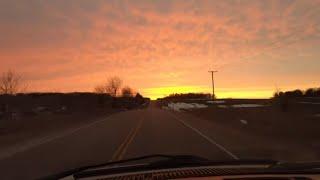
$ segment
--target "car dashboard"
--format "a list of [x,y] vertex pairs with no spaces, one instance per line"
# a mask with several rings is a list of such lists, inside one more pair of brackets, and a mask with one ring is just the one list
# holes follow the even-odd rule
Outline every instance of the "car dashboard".
[[152,170],[133,172],[127,172],[109,173],[103,169],[98,169],[86,171],[69,176],[62,180],[72,180],[76,179],[87,180],[93,180],[97,179],[102,180],[115,180],[122,179],[120,180],[139,179],[153,179],[157,180],[168,179],[192,179],[203,180],[207,179],[220,180],[246,180],[244,179],[255,180],[267,179],[274,180],[309,180],[320,179],[319,172],[304,172],[294,171],[287,172],[283,171],[275,172],[270,172],[265,169],[265,167],[257,166],[247,166],[245,167],[241,166],[241,168],[229,166],[228,167],[222,166],[207,166],[203,167],[196,167],[178,168],[166,169]]

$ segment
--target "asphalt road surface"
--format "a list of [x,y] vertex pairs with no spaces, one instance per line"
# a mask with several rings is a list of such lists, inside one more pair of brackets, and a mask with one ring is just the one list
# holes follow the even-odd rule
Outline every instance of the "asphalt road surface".
[[[264,139],[216,124],[205,120],[199,119],[185,113],[176,113],[169,111],[156,108],[154,104],[147,108],[118,113],[96,122],[69,132],[60,136],[55,137],[16,152],[4,157],[0,158],[0,165],[1,179],[34,179],[57,173],[78,167],[102,163],[146,155],[155,154],[192,155],[196,155],[216,160],[226,160],[246,158],[285,158],[289,159],[296,156],[298,152],[301,156],[301,148],[296,152],[292,150],[298,148],[294,145],[278,141],[275,139]],[[308,154],[300,158],[307,158],[312,155]]]

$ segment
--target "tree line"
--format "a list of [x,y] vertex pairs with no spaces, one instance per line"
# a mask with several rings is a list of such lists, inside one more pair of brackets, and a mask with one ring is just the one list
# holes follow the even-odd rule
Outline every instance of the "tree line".
[[320,88],[308,88],[308,89],[304,91],[299,89],[294,90],[290,91],[279,91],[275,92],[273,97],[276,98],[287,97],[291,98],[289,97],[320,97]]
[[158,99],[160,100],[175,100],[192,99],[209,99],[211,98],[211,94],[207,93],[175,93],[171,94],[165,97],[161,98]]
[[116,76],[115,76],[108,78],[106,82],[96,86],[94,89],[94,92],[100,94],[108,94],[112,96],[113,97],[119,96],[126,97],[132,97],[138,95],[138,96],[141,94],[137,93],[135,94],[134,90],[130,87],[128,86],[124,86],[122,87],[123,82],[122,79]]
[[[14,95],[20,93],[25,93],[27,90],[27,84],[25,80],[26,79],[23,79],[21,74],[11,70],[7,70],[9,71],[3,72],[0,76],[0,94]],[[107,94],[113,97],[119,96],[126,97],[140,96],[142,97],[139,93],[135,93],[133,89],[131,87],[127,86],[122,86],[123,82],[121,78],[120,78],[116,76],[108,78],[106,82],[96,86],[94,89],[94,93],[103,94]]]

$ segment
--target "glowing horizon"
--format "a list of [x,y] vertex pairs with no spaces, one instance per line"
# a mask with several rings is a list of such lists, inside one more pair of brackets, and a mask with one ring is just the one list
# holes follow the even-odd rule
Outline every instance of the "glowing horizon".
[[[259,88],[254,89],[223,89],[219,88],[215,89],[215,94],[218,99],[231,98],[255,99],[265,99],[273,97],[274,93],[279,90],[284,91],[286,91],[298,89],[305,90],[308,88],[312,88],[314,87],[305,86],[307,87],[299,88],[290,88],[276,89],[276,87],[273,89],[266,89],[268,88],[263,89]],[[146,89],[141,93],[147,97],[151,98],[153,100],[167,96],[171,94],[180,93],[203,93],[212,94],[212,89],[209,87],[202,87],[182,86],[173,86],[169,87],[165,87],[155,88]]]
[[[175,86],[173,87],[168,87],[154,88],[146,89],[143,94],[144,94],[154,100],[158,98],[164,97],[175,93],[207,93],[212,94],[212,89],[209,88],[211,87],[205,87],[179,86]],[[257,91],[249,90],[226,90],[216,89],[215,95],[216,93],[217,98],[267,98],[271,97],[273,92],[263,90]]]
[[21,73],[29,84],[29,91],[59,91],[63,92],[84,91],[93,91],[95,86],[106,81],[107,77],[118,76],[123,79],[124,83],[152,99],[173,93],[198,92],[211,93],[211,78],[208,70],[220,70],[216,75],[217,84],[216,95],[221,98],[269,98],[277,87],[282,90],[291,89],[305,89],[309,87],[319,87],[320,68],[320,16],[319,12],[320,0],[290,1],[266,1],[262,0],[252,1],[210,1],[204,0],[194,1],[182,0],[165,1],[161,0],[147,1],[143,0],[131,1],[114,0],[106,1],[95,0],[87,1],[71,0],[69,1],[28,1],[22,2],[12,1],[0,2],[0,57],[1,61],[0,72],[11,69]]

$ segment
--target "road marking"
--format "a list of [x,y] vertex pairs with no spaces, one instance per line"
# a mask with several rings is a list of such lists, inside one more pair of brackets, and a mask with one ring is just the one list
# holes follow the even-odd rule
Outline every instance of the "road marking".
[[110,161],[113,161],[118,159],[118,157],[122,150],[125,145],[129,139],[132,135],[135,129],[136,128],[132,128],[130,132],[126,137],[124,140],[117,149],[113,155]]
[[140,129],[142,125],[142,120],[140,120],[138,124],[136,129],[135,130],[133,134],[124,148],[121,154],[120,155],[119,159],[120,157],[120,161],[126,153],[129,146],[132,142],[136,136]]
[[121,160],[126,153],[129,146],[132,142],[136,136],[140,129],[142,125],[143,119],[140,119],[138,123],[130,132],[126,137],[125,139],[117,149],[111,159],[110,162],[113,161],[117,161]]
[[180,122],[185,126],[189,128],[201,136],[205,139],[212,144],[216,146],[221,150],[226,153],[234,159],[238,160],[240,158],[238,157],[234,154],[218,143],[209,137],[204,134],[199,130],[193,127],[189,124],[187,123],[183,120],[177,117],[171,113],[169,112],[170,115]]
[[38,146],[41,145],[51,142],[64,137],[74,134],[81,130],[89,128],[95,125],[103,122],[109,120],[110,116],[113,115],[112,113],[111,115],[107,115],[107,117],[103,118],[99,118],[99,120],[94,121],[87,124],[84,124],[79,127],[75,128],[71,128],[63,131],[61,132],[57,132],[56,134],[48,135],[44,137],[36,138],[29,140],[26,142],[21,143],[21,146],[20,144],[8,147],[5,152],[0,151],[0,159],[8,158],[11,157],[16,154],[19,153],[23,152]]

